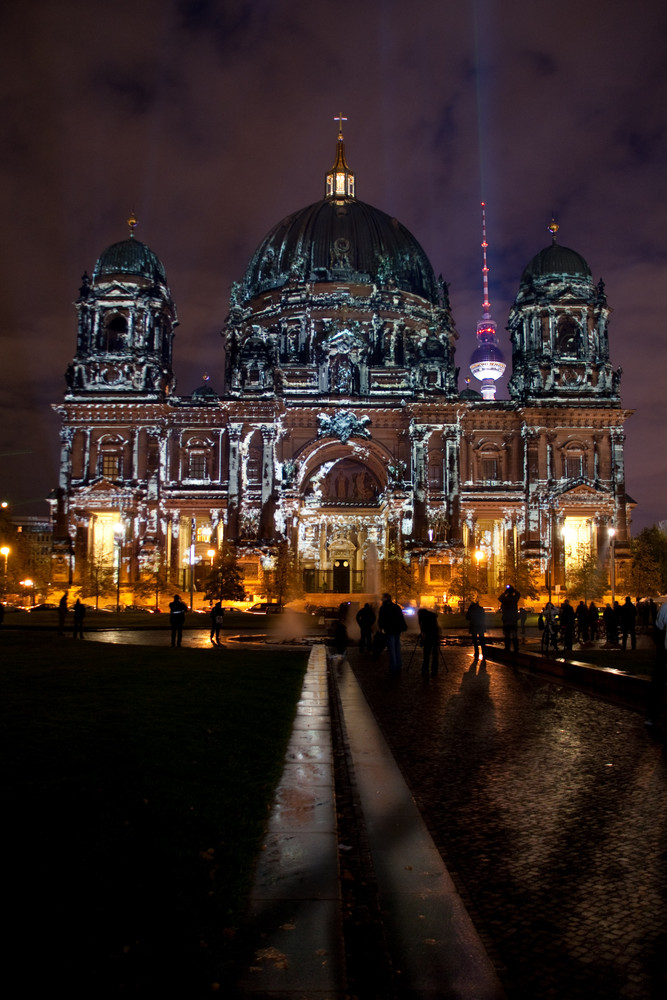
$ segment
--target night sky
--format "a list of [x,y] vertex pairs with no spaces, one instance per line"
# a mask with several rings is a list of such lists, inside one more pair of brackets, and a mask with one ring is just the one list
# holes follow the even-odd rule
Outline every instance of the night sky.
[[463,0],[436,3],[432,0],[181,0],[5,0],[0,11],[2,119],[0,168],[4,258],[1,275],[0,492],[20,514],[47,512],[41,500],[58,484],[59,420],[50,405],[61,401],[76,339],[75,301],[82,276],[107,246],[126,237],[130,211],[140,219],[137,234],[163,261],[180,320],[175,342],[177,393],[189,395],[206,371],[218,391],[223,383],[222,331],[232,282],[240,279],[255,247],[280,218],[323,197],[325,173],[334,160],[338,112],[345,115],[346,150],[360,199],[396,217],[412,231],[450,287],[463,386],[482,303],[479,201],[487,201],[491,304],[507,361],[511,354],[505,326],[524,265],[551,240],[547,229],[553,210],[561,227],[558,241],[584,255],[596,281],[602,276],[613,313],[609,326],[612,363],[623,368],[622,403],[636,414],[626,423],[627,490],[637,503],[632,531],[667,518],[667,458],[665,418],[667,79],[667,6],[663,0],[559,0]]

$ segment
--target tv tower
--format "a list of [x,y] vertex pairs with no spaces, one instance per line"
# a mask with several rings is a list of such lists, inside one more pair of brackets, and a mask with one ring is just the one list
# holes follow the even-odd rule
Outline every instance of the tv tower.
[[496,328],[496,322],[491,318],[488,285],[487,249],[485,203],[482,201],[482,232],[483,266],[482,271],[484,300],[482,305],[483,311],[482,319],[477,325],[478,346],[471,356],[470,369],[475,378],[481,381],[481,394],[484,400],[495,400],[496,387],[495,383],[504,373],[506,366],[503,354],[497,343]]

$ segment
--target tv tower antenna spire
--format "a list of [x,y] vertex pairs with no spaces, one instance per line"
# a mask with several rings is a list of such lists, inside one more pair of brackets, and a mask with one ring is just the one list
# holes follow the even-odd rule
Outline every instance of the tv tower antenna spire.
[[502,352],[498,346],[495,321],[491,318],[489,294],[487,251],[488,247],[486,221],[485,203],[482,201],[482,238],[483,264],[482,268],[483,288],[482,319],[477,325],[478,346],[471,356],[470,370],[477,379],[481,381],[481,394],[486,401],[495,399],[496,388],[495,383],[504,373],[506,366]]
[[483,268],[482,266],[484,300],[482,306],[485,318],[490,318],[489,286],[488,282],[489,268],[487,262],[487,251],[488,247],[486,227],[486,218],[485,203],[481,202],[482,214],[482,241],[481,245],[483,252]]

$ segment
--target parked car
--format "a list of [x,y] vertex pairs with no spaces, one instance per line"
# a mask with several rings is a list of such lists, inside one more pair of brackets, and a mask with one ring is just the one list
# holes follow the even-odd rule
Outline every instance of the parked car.
[[58,605],[52,603],[43,603],[37,604],[31,609],[31,613],[44,611],[57,610]]
[[331,622],[338,621],[340,616],[340,605],[335,606],[315,606],[311,608],[310,614],[318,618],[318,622],[321,624]]
[[279,614],[283,612],[283,607],[277,603],[267,602],[259,602],[246,609],[244,613],[247,613],[256,615],[269,614]]
[[154,613],[153,609],[145,606],[135,605],[127,605],[124,610],[134,612],[138,612],[150,614]]

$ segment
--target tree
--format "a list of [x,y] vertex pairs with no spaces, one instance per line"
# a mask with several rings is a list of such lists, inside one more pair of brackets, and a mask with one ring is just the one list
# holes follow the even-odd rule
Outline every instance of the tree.
[[587,547],[580,552],[580,557],[575,565],[567,573],[567,594],[581,598],[587,603],[591,600],[596,600],[602,598],[608,587],[608,578],[606,570],[599,567],[597,555]]
[[236,548],[225,541],[218,551],[212,568],[205,581],[205,600],[243,600],[245,596],[241,571],[238,566]]
[[100,556],[84,559],[82,564],[79,590],[81,598],[92,597],[96,600],[94,605],[98,608],[100,596],[116,594],[116,570],[108,561],[104,561]]
[[539,595],[541,588],[541,580],[539,574],[539,570],[536,565],[532,562],[523,558],[519,558],[516,564],[513,580],[507,580],[520,592],[522,599],[536,599]]
[[621,576],[621,588],[640,599],[665,593],[667,589],[667,536],[655,525],[650,528],[643,529],[631,544],[632,557],[630,562],[625,564]]
[[281,605],[294,598],[302,595],[303,590],[298,574],[298,568],[295,561],[294,554],[287,541],[281,541],[278,545],[272,570],[264,571],[264,591],[269,601],[274,599]]
[[161,561],[155,563],[151,572],[142,574],[138,580],[134,582],[133,589],[135,596],[159,607],[161,595],[173,595],[175,585],[171,578],[167,567]]
[[477,586],[477,565],[471,555],[466,554],[462,557],[461,562],[452,576],[449,586],[449,593],[461,599],[463,605],[467,607],[471,600],[479,595],[479,590]]
[[393,544],[388,547],[387,556],[382,567],[383,591],[390,593],[394,601],[401,603],[414,599],[417,593],[417,585],[411,568],[397,552]]

